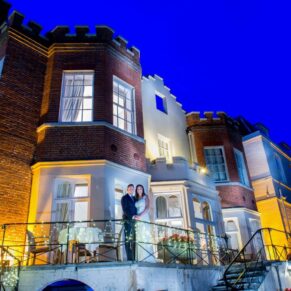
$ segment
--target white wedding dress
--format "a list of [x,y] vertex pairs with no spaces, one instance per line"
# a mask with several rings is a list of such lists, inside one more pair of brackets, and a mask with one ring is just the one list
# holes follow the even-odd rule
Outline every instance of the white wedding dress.
[[[155,259],[153,255],[154,253],[152,242],[153,242],[152,238],[151,229],[151,224],[145,222],[150,222],[149,212],[147,211],[141,216],[140,217],[140,222],[138,219],[136,222],[136,259],[137,261],[146,262],[155,262]],[[145,209],[146,207],[146,199],[147,198],[143,197],[134,203],[137,209],[137,215],[141,214]]]

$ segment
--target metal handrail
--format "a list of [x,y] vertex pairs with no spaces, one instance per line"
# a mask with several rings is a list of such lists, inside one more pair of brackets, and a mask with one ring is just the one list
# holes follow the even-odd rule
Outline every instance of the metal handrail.
[[[271,235],[271,231],[279,232],[280,233],[285,235],[287,239],[291,237],[291,233],[288,233],[281,230],[270,228],[261,228],[257,230],[256,230],[254,234],[252,235],[244,246],[238,253],[231,262],[226,269],[223,276],[226,286],[231,288],[231,290],[237,290],[236,286],[241,280],[250,268],[247,266],[247,262],[245,256],[245,252],[248,246],[250,246],[253,242],[254,238],[259,234],[260,234],[262,243],[263,243],[262,248],[255,254],[257,259],[250,262],[254,263],[255,261],[255,265],[256,267],[261,257],[261,252],[263,249],[266,255],[266,248],[270,246],[277,251],[276,247],[285,248],[287,248],[286,245],[274,245],[272,239]],[[242,256],[244,258],[243,263],[244,268],[237,278],[236,279],[234,283],[230,283],[227,278],[227,276],[230,270],[233,266],[234,264],[242,262],[241,261]],[[265,244],[264,242],[263,235],[263,231],[268,231],[270,237],[271,243],[271,245]],[[265,256],[265,259],[261,261],[271,261],[273,260],[268,260],[267,256]]]

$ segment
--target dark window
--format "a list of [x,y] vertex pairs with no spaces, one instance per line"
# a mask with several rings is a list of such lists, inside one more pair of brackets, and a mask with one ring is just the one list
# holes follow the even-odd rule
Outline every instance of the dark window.
[[166,98],[162,97],[158,95],[154,95],[156,96],[156,107],[158,110],[167,114],[167,109]]

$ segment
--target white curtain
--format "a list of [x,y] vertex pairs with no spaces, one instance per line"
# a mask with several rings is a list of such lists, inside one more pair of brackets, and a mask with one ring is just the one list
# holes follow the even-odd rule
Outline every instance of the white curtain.
[[65,92],[65,96],[63,106],[63,121],[77,121],[77,119],[79,115],[82,108],[82,99],[84,95],[84,91],[83,80],[74,80],[73,86],[66,86]]

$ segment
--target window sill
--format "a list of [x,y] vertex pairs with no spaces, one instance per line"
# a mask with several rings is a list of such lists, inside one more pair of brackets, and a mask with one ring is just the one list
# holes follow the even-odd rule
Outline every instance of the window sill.
[[39,133],[44,130],[48,128],[59,127],[80,127],[99,126],[104,126],[119,132],[142,143],[145,143],[145,139],[134,134],[132,134],[113,125],[108,122],[104,121],[93,121],[91,122],[59,122],[45,123],[38,127],[37,129],[37,133]]

